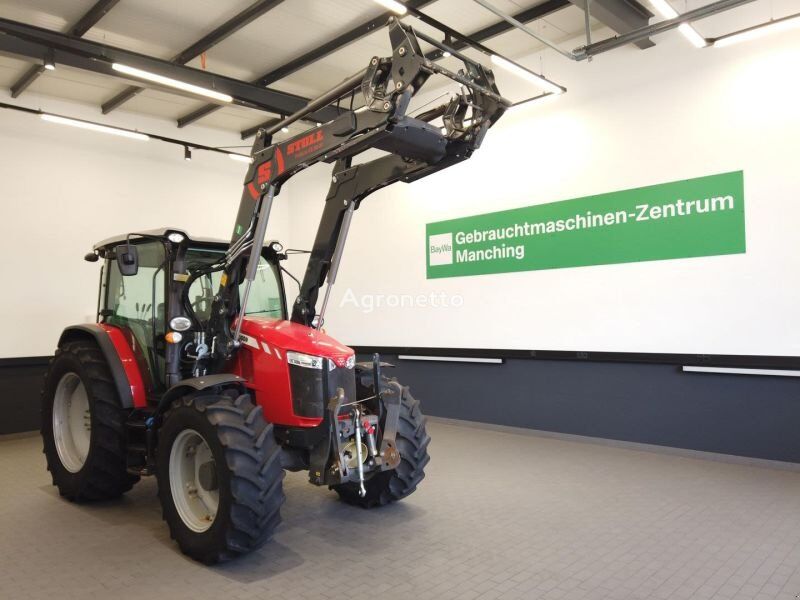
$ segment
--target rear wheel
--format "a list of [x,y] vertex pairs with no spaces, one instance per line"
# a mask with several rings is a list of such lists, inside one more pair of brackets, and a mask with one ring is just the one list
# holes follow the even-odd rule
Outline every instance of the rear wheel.
[[[430,439],[425,426],[426,420],[419,407],[419,403],[410,393],[408,387],[399,385],[396,380],[384,378],[383,382],[392,393],[401,393],[400,419],[395,441],[402,460],[396,469],[376,473],[365,482],[366,496],[360,497],[358,484],[353,481],[333,487],[342,501],[365,508],[380,506],[402,499],[414,492],[425,475],[424,470],[430,459],[428,452]],[[374,395],[374,387],[369,376],[365,376],[367,389],[359,397]]]
[[56,353],[48,369],[42,394],[42,421],[41,430],[48,469],[61,495],[76,501],[114,499],[129,490],[139,478],[127,473],[126,456],[127,452],[123,410],[111,375],[102,352],[92,340],[66,342]]
[[166,414],[159,434],[157,475],[164,520],[168,523],[171,536],[186,555],[207,564],[223,561],[256,549],[269,539],[280,521],[280,507],[284,500],[282,482],[284,474],[280,460],[280,449],[275,442],[272,425],[265,421],[260,407],[253,405],[249,395],[230,390],[220,394],[201,392],[189,395],[174,404]]

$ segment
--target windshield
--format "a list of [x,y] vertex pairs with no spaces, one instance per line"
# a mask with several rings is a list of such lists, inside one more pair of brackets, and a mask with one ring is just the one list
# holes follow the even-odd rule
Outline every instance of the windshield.
[[[278,271],[276,267],[269,263],[262,255],[259,262],[256,276],[251,289],[245,315],[262,316],[280,319],[285,318]],[[209,318],[214,295],[219,288],[222,271],[217,271],[200,277],[194,281],[189,289],[188,297],[192,307],[198,319],[206,322]],[[199,267],[208,265],[217,261],[223,256],[224,252],[210,249],[190,248],[186,255],[186,264],[187,270],[190,274]],[[243,291],[244,282],[240,287],[240,298]]]

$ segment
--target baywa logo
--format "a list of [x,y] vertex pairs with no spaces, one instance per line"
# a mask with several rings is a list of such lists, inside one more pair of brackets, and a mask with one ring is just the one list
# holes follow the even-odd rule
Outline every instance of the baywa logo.
[[453,233],[446,233],[444,234],[430,235],[428,239],[429,253],[429,262],[430,266],[449,265],[453,263]]

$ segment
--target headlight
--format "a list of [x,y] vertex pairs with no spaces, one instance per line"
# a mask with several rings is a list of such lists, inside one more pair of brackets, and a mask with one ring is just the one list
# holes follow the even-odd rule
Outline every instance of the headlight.
[[347,358],[346,363],[346,365],[345,365],[347,369],[353,369],[355,365],[355,355],[351,355],[351,356]]
[[286,355],[288,363],[297,366],[320,370],[322,369],[323,361],[323,357],[314,356],[292,351],[288,351]]
[[171,319],[169,324],[171,329],[182,332],[188,330],[192,324],[190,320],[186,317],[178,316]]

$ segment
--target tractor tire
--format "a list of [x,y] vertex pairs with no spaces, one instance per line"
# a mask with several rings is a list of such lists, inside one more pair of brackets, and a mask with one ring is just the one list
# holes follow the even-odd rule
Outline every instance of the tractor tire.
[[73,501],[113,500],[129,490],[140,478],[127,472],[127,447],[124,412],[112,376],[102,352],[95,342],[88,340],[77,340],[65,343],[58,349],[48,368],[41,398],[41,432],[48,469],[61,496]]
[[[428,448],[431,439],[426,430],[426,419],[420,410],[419,403],[410,393],[408,386],[399,386],[395,380],[383,377],[383,383],[401,391],[401,402],[399,424],[395,440],[397,448],[401,456],[401,461],[396,469],[376,473],[365,481],[366,495],[362,498],[359,494],[359,486],[354,481],[332,487],[343,502],[365,508],[371,508],[388,504],[404,498],[414,492],[419,484],[425,476],[424,468],[430,460]],[[370,396],[375,394],[371,374],[360,377],[358,397]]]
[[175,402],[165,414],[158,441],[157,472],[159,495],[164,518],[174,539],[183,553],[204,564],[215,564],[255,550],[269,540],[280,522],[280,508],[285,499],[282,487],[284,472],[281,465],[280,449],[275,440],[272,425],[265,421],[260,406],[254,406],[249,394],[230,389],[219,393],[203,391],[190,394]]

